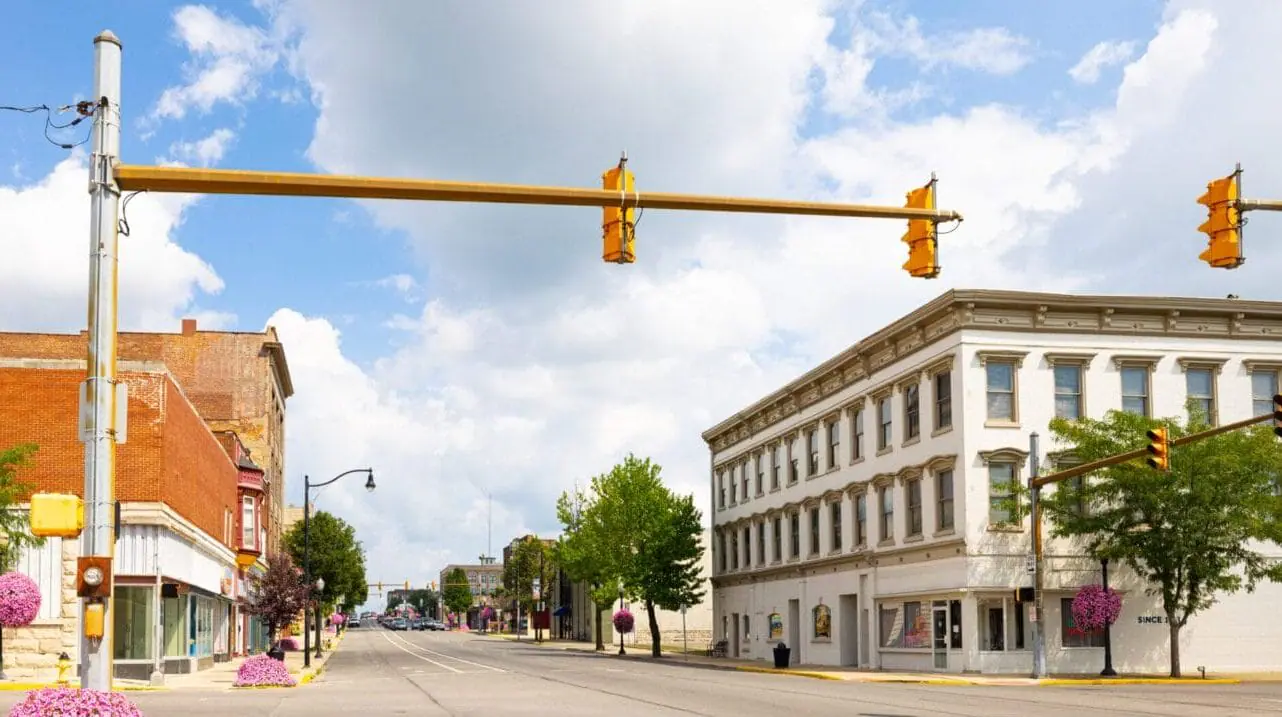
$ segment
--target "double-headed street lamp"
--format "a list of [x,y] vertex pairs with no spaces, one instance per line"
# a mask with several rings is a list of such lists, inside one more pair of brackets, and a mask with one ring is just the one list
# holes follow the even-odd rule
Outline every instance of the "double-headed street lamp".
[[[304,535],[303,558],[304,582],[310,589],[312,585],[310,570],[310,503],[309,498],[311,489],[324,487],[348,475],[364,473],[368,476],[365,486],[368,492],[373,492],[376,487],[372,468],[361,468],[344,472],[325,482],[313,484],[307,474],[304,478]],[[311,646],[310,641],[311,633],[309,621],[311,614],[311,610],[304,608],[304,667],[311,667]],[[318,595],[316,610],[316,657],[321,655],[321,645],[319,603],[319,592],[323,591],[324,579],[318,579],[315,584]]]

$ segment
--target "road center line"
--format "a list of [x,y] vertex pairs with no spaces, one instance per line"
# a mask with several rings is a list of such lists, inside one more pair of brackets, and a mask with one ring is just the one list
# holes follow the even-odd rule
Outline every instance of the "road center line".
[[435,661],[411,651],[393,641],[385,631],[382,635],[387,642],[393,646],[412,656],[457,674],[462,674],[462,670],[457,669],[453,667]]

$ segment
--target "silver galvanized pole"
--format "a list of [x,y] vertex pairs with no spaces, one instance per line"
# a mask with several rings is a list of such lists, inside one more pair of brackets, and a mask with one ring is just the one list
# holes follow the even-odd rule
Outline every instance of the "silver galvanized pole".
[[1047,677],[1046,656],[1046,615],[1044,607],[1044,582],[1045,570],[1040,517],[1040,487],[1033,482],[1039,474],[1039,435],[1034,431],[1030,436],[1030,521],[1032,532],[1032,542],[1034,571],[1034,602],[1035,620],[1032,620],[1034,657],[1033,676],[1038,679]]
[[[115,183],[113,166],[118,163],[120,139],[120,108],[122,47],[119,39],[107,29],[94,39],[95,56],[94,113],[89,189],[91,197],[90,286],[88,313],[88,337],[87,378],[84,391],[82,435],[85,439],[85,523],[81,543],[81,555],[112,558],[114,551],[112,508],[115,464],[117,329],[119,191]],[[106,599],[103,636],[100,640],[80,636],[80,671],[82,688],[106,691],[112,689],[112,599]],[[85,624],[86,599],[81,601],[81,626]]]

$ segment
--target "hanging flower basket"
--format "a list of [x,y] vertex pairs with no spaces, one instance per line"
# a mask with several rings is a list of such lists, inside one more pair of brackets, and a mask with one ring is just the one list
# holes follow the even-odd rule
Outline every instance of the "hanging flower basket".
[[1105,591],[1102,585],[1086,585],[1079,589],[1071,604],[1072,614],[1075,626],[1083,630],[1097,630],[1114,623],[1120,615],[1122,604],[1121,596],[1113,590]]
[[614,613],[612,620],[615,629],[621,634],[628,634],[632,632],[635,624],[634,616],[626,609],[622,609]]
[[10,572],[0,576],[0,625],[7,627],[18,627],[28,625],[37,617],[41,603],[40,587],[29,577],[19,572]]

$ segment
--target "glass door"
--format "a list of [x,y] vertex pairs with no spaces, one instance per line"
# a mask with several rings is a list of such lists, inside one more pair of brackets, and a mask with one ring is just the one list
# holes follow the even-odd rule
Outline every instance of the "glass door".
[[932,614],[932,646],[934,662],[934,668],[938,670],[948,670],[948,612],[946,604],[934,606]]

